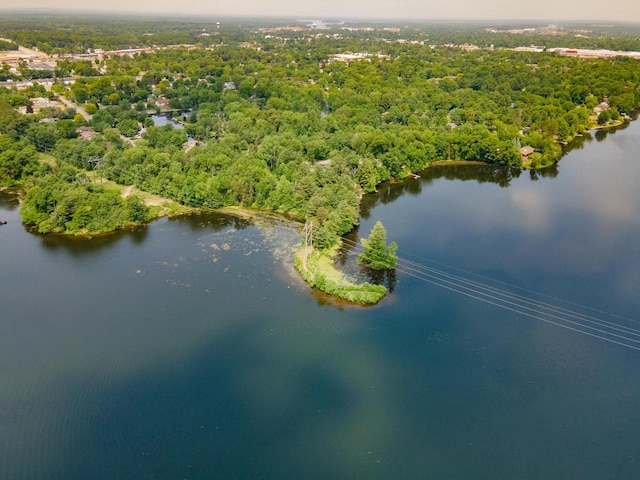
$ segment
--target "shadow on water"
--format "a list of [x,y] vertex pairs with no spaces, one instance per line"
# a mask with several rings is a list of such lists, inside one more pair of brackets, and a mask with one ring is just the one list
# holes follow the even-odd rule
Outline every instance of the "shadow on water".
[[7,189],[3,190],[0,190],[0,209],[11,211],[18,209],[21,195],[20,191],[16,189]]
[[597,142],[603,142],[609,135],[613,135],[617,132],[625,130],[631,125],[631,122],[625,121],[624,123],[618,126],[591,130],[581,135],[576,137],[569,143],[563,147],[563,154],[566,154],[573,150],[582,150],[587,145],[595,140]]
[[377,193],[363,196],[361,204],[361,216],[367,220],[370,215],[370,211],[378,205],[391,203],[406,194],[417,196],[422,192],[423,186],[431,185],[435,180],[444,179],[448,180],[475,181],[480,184],[488,182],[497,184],[502,187],[508,187],[513,179],[518,178],[524,170],[493,165],[471,164],[445,164],[443,165],[434,165],[420,172],[420,178],[410,178],[398,183],[387,182],[380,185]]
[[395,269],[387,270],[375,270],[368,268],[361,268],[361,275],[365,276],[368,282],[373,284],[380,285],[384,285],[388,289],[389,293],[393,293],[395,289],[397,279],[397,275]]
[[[495,165],[485,164],[457,164],[453,163],[432,165],[420,173],[420,179],[410,177],[399,183],[386,182],[379,186],[378,192],[364,196],[361,203],[361,216],[365,219],[370,218],[370,211],[380,204],[387,204],[395,201],[404,194],[419,195],[424,185],[431,185],[435,180],[444,179],[449,180],[472,181],[479,183],[493,183],[505,188],[510,186],[512,180],[520,177],[526,170]],[[621,125],[604,129],[598,129],[587,132],[563,147],[563,155],[573,150],[580,150],[593,141],[601,142],[611,135],[628,128],[630,123],[626,122]],[[540,178],[555,178],[559,175],[558,162],[542,169],[534,170],[529,170],[529,176],[532,181],[536,181]]]
[[169,219],[170,222],[179,222],[184,225],[189,227],[193,231],[197,231],[205,227],[214,231],[218,231],[232,226],[235,230],[242,230],[254,225],[249,219],[242,217],[229,214],[212,211],[177,217]]
[[26,228],[30,234],[39,238],[43,247],[50,251],[63,250],[74,256],[91,255],[101,250],[109,248],[125,239],[129,239],[135,244],[140,244],[145,241],[148,235],[148,230],[146,226],[143,226],[94,237],[77,237],[58,235],[47,235],[41,234],[32,229]]
[[341,266],[346,266],[349,258],[354,256],[358,253],[355,249],[359,249],[360,242],[359,241],[359,225],[355,227],[349,232],[342,237],[347,241],[343,241],[340,249],[338,253],[337,260]]
[[529,177],[531,181],[536,181],[542,178],[557,178],[559,172],[557,163],[541,169],[529,170]]
[[597,129],[592,132],[597,142],[601,142],[605,140],[608,136],[614,134],[619,131],[622,131],[626,129],[630,126],[630,122],[625,122],[618,126],[601,129]]
[[435,165],[421,172],[421,182],[430,184],[435,180],[444,179],[448,180],[475,181],[480,184],[485,183],[494,183],[504,188],[508,187],[513,179],[519,178],[522,173],[521,168],[512,168],[494,165],[471,165],[459,164],[448,165]]
[[339,264],[340,270],[359,279],[361,281],[379,285],[383,285],[388,289],[389,293],[393,293],[396,285],[397,278],[395,270],[383,270],[379,271],[357,265],[357,256],[362,250],[359,240],[359,228],[357,225],[355,228],[343,236],[343,241],[335,261]]
[[[64,250],[75,256],[89,255],[111,247],[126,239],[137,245],[141,244],[149,237],[149,229],[147,225],[143,225],[132,228],[93,237],[55,235],[43,235],[32,229],[26,228],[30,234],[39,238],[44,248],[51,251]],[[203,227],[215,232],[231,227],[237,230],[241,230],[251,226],[251,222],[246,219],[226,214],[211,212],[157,220],[161,222],[177,222],[193,231],[200,231]]]
[[337,296],[325,293],[315,288],[310,288],[310,294],[316,301],[318,306],[323,307],[331,307],[342,311],[366,308],[367,309],[372,309],[378,306],[376,305],[350,302]]

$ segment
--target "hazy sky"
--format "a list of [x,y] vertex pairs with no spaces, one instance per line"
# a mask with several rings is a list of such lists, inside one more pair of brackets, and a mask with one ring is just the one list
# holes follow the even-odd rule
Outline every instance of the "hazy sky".
[[616,21],[627,21],[640,22],[640,0],[619,0],[606,2],[593,0],[315,0],[132,0],[0,0],[0,9],[35,9],[46,11],[59,9],[70,10],[74,9],[125,12],[164,13],[179,13],[190,16],[204,15],[211,16],[237,15],[258,16],[263,15],[314,18],[332,17],[351,18],[460,19],[515,19],[588,20],[597,22]]

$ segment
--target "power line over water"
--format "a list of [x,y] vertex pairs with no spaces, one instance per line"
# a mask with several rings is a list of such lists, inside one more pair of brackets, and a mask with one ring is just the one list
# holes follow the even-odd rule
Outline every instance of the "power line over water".
[[[414,256],[418,261],[399,256],[396,271],[400,274],[511,312],[594,338],[631,349],[640,351],[640,321],[624,317],[583,305],[570,302],[534,291],[525,289],[451,266],[432,261],[423,257]],[[343,237],[342,241],[351,251],[351,256],[365,250],[360,243]],[[270,216],[263,219],[265,225],[299,229],[295,224],[287,224]]]

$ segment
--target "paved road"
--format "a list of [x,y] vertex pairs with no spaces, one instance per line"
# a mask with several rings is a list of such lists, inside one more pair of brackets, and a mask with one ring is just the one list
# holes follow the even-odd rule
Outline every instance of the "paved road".
[[[17,88],[23,88],[35,84],[39,84],[44,85],[47,89],[50,88],[54,81],[54,78],[45,78],[43,79],[31,79],[15,81],[6,81],[0,82],[0,86],[10,87],[14,86]],[[66,85],[69,85],[75,82],[75,78],[71,77],[64,77],[66,78],[56,80],[63,83]]]
[[88,114],[83,108],[65,98],[61,96],[58,96],[59,101],[60,101],[66,106],[69,108],[75,109],[80,115],[82,115],[85,120],[86,121],[90,121],[92,117],[92,115]]

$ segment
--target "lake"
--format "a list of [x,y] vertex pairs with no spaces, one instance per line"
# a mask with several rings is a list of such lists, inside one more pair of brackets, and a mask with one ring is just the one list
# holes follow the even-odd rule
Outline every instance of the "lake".
[[176,129],[184,129],[184,125],[181,123],[173,119],[173,117],[166,115],[157,114],[149,116],[152,120],[154,125],[159,127],[163,127],[167,125],[172,125]]
[[[376,307],[344,306],[311,291],[291,268],[292,250],[300,234],[286,222],[267,219],[259,225],[219,213],[160,220],[140,229],[87,241],[35,235],[22,228],[16,201],[9,192],[0,195],[0,251],[0,330],[0,479],[43,479],[380,478],[569,479],[636,478],[639,470],[640,390],[640,230],[640,124],[636,122],[613,133],[597,132],[577,143],[555,168],[535,173],[484,166],[438,166],[421,173],[421,178],[381,187],[379,193],[364,198],[360,228],[347,237],[348,246],[381,219],[401,258],[391,294]],[[354,249],[346,249],[343,268],[353,272]]]

